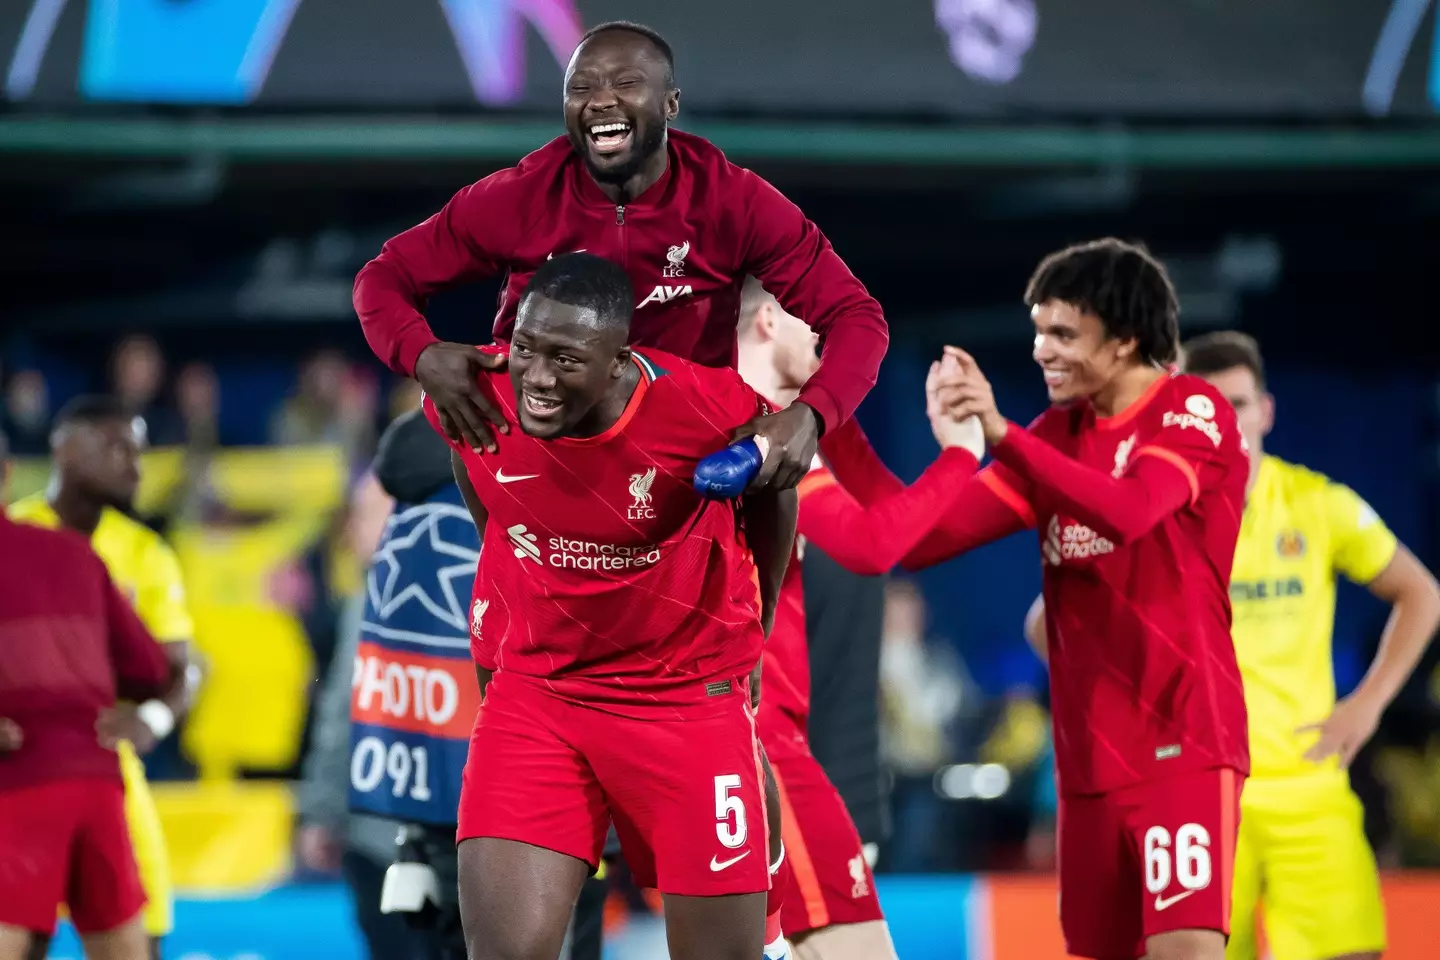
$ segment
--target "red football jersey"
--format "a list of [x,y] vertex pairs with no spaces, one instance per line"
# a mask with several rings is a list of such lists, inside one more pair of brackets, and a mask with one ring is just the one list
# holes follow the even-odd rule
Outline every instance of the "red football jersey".
[[913,485],[907,486],[886,472],[858,424],[852,419],[827,436],[821,446],[822,455],[876,464],[883,479],[871,483],[857,482],[855,494],[842,487],[818,457],[798,487],[799,505],[797,546],[784,580],[772,632],[765,647],[760,718],[762,733],[779,718],[786,727],[781,736],[804,735],[810,712],[810,664],[801,563],[807,544],[815,545],[845,569],[863,575],[883,575],[930,532],[964,488],[964,480],[974,473],[978,461],[962,448],[947,448]]
[[[784,577],[772,629],[763,650],[762,695],[758,718],[762,730],[773,729],[804,734],[810,707],[810,676],[802,568],[805,543],[803,535],[797,534],[795,547]],[[806,484],[803,480],[800,489],[800,511],[803,516]]]
[[[1040,537],[1059,786],[1067,795],[1100,793],[1185,771],[1225,766],[1248,773],[1246,711],[1230,630],[1229,578],[1243,510],[1249,460],[1230,404],[1213,387],[1190,375],[1160,377],[1144,396],[1116,417],[1100,418],[1087,402],[1050,409],[1032,424],[1028,437],[1007,438],[993,451],[998,462],[983,478],[993,491],[1036,526]],[[1041,443],[1090,468],[1067,489],[1064,467]],[[1179,510],[1145,494],[1167,483],[1180,486]],[[1110,478],[1134,478],[1143,470],[1156,483],[1106,489]],[[1104,506],[1093,515],[1077,518],[1082,498]]]
[[22,730],[23,742],[19,750],[0,754],[0,790],[16,789],[61,779],[118,779],[121,773],[115,752],[100,746],[94,726],[102,710],[114,704],[118,696],[139,701],[163,694],[170,682],[170,668],[164,651],[145,629],[128,600],[120,593],[86,539],[70,531],[54,531],[8,520],[0,509],[0,716],[14,721]]
[[[733,430],[768,408],[733,370],[707,368],[649,349],[633,353],[642,376],[624,413],[613,427],[596,438],[541,440],[526,436],[518,427],[515,393],[507,372],[487,374],[480,383],[513,428],[497,439],[499,453],[488,456],[457,446],[488,517],[472,605],[472,646],[481,665],[545,681],[553,692],[628,715],[703,715],[714,684],[743,681],[758,661],[763,643],[753,561],[741,537],[734,503],[703,500],[692,487],[697,461],[727,446]],[[436,425],[435,409],[426,397],[425,414]]]

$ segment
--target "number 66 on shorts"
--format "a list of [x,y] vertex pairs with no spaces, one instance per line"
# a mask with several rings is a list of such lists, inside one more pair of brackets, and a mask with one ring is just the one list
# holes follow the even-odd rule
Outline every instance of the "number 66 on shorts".
[[[1175,832],[1173,857],[1170,832],[1163,826],[1152,826],[1145,832],[1143,848],[1146,871],[1145,878],[1147,892],[1157,897],[1157,909],[1163,909],[1194,892],[1208,888],[1212,878],[1212,863],[1209,850],[1211,839],[1209,831],[1199,823],[1185,823]],[[1164,894],[1171,886],[1172,876],[1182,891],[1168,897]]]
[[1183,773],[1171,778],[1146,782],[1101,795],[1061,797],[1059,826],[1060,914],[1069,953],[1084,957],[1142,956],[1145,938],[1174,930],[1206,929],[1229,933],[1231,892],[1242,776],[1229,768]]

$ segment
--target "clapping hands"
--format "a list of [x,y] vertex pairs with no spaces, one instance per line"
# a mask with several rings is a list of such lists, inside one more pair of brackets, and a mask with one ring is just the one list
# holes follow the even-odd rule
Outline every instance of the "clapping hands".
[[991,387],[972,356],[959,348],[947,346],[941,359],[932,364],[926,382],[926,410],[936,439],[942,448],[961,446],[980,459],[987,443],[993,446],[1004,438],[1008,425],[996,407]]

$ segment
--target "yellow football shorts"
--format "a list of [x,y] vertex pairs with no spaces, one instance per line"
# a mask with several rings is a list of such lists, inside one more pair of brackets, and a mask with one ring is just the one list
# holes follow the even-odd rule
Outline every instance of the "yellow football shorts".
[[150,937],[161,937],[170,933],[173,926],[173,891],[171,869],[158,810],[146,779],[143,763],[127,742],[120,745],[119,754],[125,790],[125,812],[142,885],[148,901],[143,914],[144,929]]
[[1274,960],[1311,960],[1385,949],[1385,922],[1376,862],[1363,830],[1363,810],[1344,773],[1329,772],[1311,777],[1247,779],[1241,799],[1241,818],[1234,873],[1231,932],[1226,960],[1257,960],[1256,907],[1262,911],[1265,937]]

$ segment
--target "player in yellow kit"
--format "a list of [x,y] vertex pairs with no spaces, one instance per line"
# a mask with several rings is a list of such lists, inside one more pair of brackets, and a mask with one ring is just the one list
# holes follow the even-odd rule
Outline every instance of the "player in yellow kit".
[[[1252,769],[1242,795],[1227,960],[1257,960],[1256,915],[1258,904],[1274,960],[1361,960],[1380,957],[1385,945],[1384,917],[1375,858],[1364,835],[1361,803],[1352,791],[1345,768],[1372,735],[1383,712],[1410,675],[1440,622],[1440,586],[1355,492],[1321,474],[1264,454],[1262,444],[1274,421],[1274,399],[1266,391],[1263,362],[1254,339],[1237,332],[1215,332],[1182,346],[1186,372],[1204,377],[1231,401],[1249,448],[1250,472],[1246,506],[1232,571],[1233,638],[1244,681]],[[1393,606],[1374,662],[1355,692],[1336,702],[1331,648],[1337,579],[1341,574]],[[1027,635],[1043,644],[1043,621],[1034,620],[1039,600],[1027,621]]]
[[[1262,905],[1266,936],[1276,960],[1379,957],[1385,946],[1384,918],[1374,857],[1364,836],[1361,805],[1351,789],[1345,768],[1376,729],[1381,714],[1408,679],[1440,622],[1440,586],[1367,504],[1349,488],[1315,472],[1263,454],[1263,440],[1273,424],[1274,400],[1265,390],[1264,366],[1255,340],[1241,333],[1220,332],[1200,337],[1183,347],[1187,372],[1205,377],[1231,401],[1251,451],[1250,487],[1231,578],[1235,647],[1244,682],[1250,732],[1251,776],[1244,788],[1234,886],[1232,938],[1226,956],[1246,960],[1256,955],[1254,920],[1257,902]],[[1362,585],[1393,607],[1374,662],[1355,692],[1336,703],[1331,650],[1337,574]]]
[[[163,642],[171,660],[186,669],[193,627],[175,554],[154,531],[127,515],[139,482],[140,435],[131,418],[117,402],[107,397],[80,397],[60,411],[52,433],[52,475],[47,491],[15,502],[7,511],[12,519],[54,528],[65,527],[86,534],[117,585],[133,602],[139,615],[155,638]],[[159,818],[140,757],[168,734],[188,705],[188,684],[171,700],[119,705],[101,718],[100,737],[117,742],[126,792],[126,815],[147,901],[143,919],[153,956],[158,958],[160,941],[172,927],[172,898],[169,861]],[[35,955],[44,956],[43,942]]]

